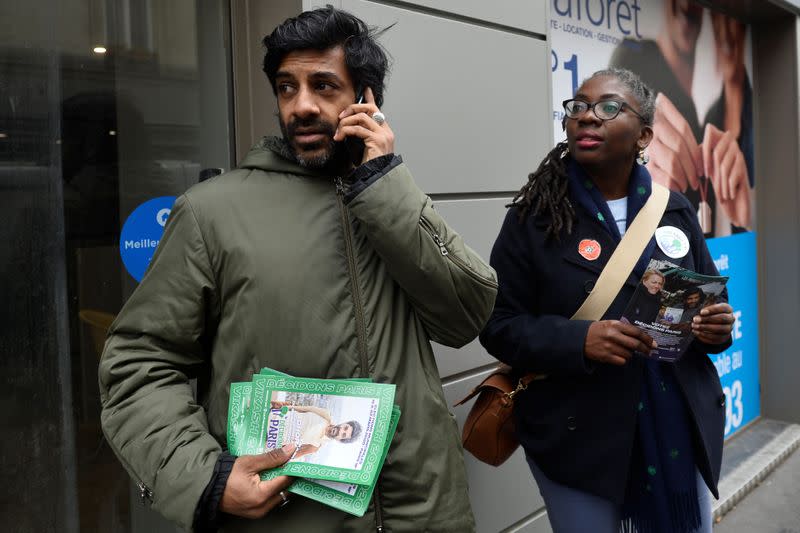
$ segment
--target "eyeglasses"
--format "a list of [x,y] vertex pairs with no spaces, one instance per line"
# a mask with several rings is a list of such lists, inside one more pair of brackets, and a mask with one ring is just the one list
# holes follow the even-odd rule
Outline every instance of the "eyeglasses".
[[576,119],[589,110],[593,110],[595,115],[602,120],[611,120],[617,117],[624,108],[628,109],[643,121],[645,119],[629,105],[625,102],[616,100],[601,100],[593,103],[589,103],[582,100],[574,99],[569,99],[562,102],[567,118]]

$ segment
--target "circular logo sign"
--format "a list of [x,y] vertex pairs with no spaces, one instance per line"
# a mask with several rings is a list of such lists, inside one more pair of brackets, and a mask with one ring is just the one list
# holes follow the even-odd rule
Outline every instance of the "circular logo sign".
[[655,238],[658,245],[665,255],[671,258],[675,259],[684,257],[689,252],[690,246],[689,241],[685,233],[681,230],[673,226],[661,226],[655,232]]
[[591,239],[584,239],[580,241],[578,247],[578,251],[581,256],[590,261],[596,260],[600,255],[601,251],[601,247],[599,243],[595,240]]
[[166,222],[176,198],[172,196],[165,196],[151,199],[141,204],[129,215],[124,224],[121,232],[119,245],[121,258],[128,273],[137,281],[141,281],[162,236]]

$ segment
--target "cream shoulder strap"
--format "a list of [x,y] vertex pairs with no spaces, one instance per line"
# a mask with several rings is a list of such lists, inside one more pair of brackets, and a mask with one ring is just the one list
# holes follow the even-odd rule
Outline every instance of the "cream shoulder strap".
[[634,267],[654,233],[665,211],[669,197],[669,190],[663,186],[653,183],[650,197],[629,226],[624,236],[601,273],[593,289],[587,298],[571,319],[579,320],[599,320],[611,304]]

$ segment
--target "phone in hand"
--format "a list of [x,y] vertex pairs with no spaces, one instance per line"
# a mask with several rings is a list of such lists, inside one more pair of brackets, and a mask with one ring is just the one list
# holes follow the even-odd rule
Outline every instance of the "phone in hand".
[[[360,137],[352,136],[348,136],[343,141],[348,152],[349,153],[352,164],[357,167],[361,165],[363,161],[365,147],[364,142]],[[356,93],[355,104],[362,104],[364,100],[363,90],[359,89]]]

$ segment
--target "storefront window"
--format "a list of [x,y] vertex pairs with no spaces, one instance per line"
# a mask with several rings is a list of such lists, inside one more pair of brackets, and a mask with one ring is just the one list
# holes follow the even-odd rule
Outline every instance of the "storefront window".
[[[164,223],[173,199],[202,178],[232,166],[229,7],[227,0],[37,0],[24,3],[0,3],[0,187],[3,191],[2,262],[5,300],[0,350],[6,385],[0,396],[7,437],[1,445],[7,479],[1,492],[15,531],[174,531],[140,504],[129,480],[101,433],[97,368],[107,328],[139,281],[146,262],[148,232]],[[141,215],[154,200],[161,206],[151,217]],[[130,233],[128,248],[120,238],[123,230]]]

